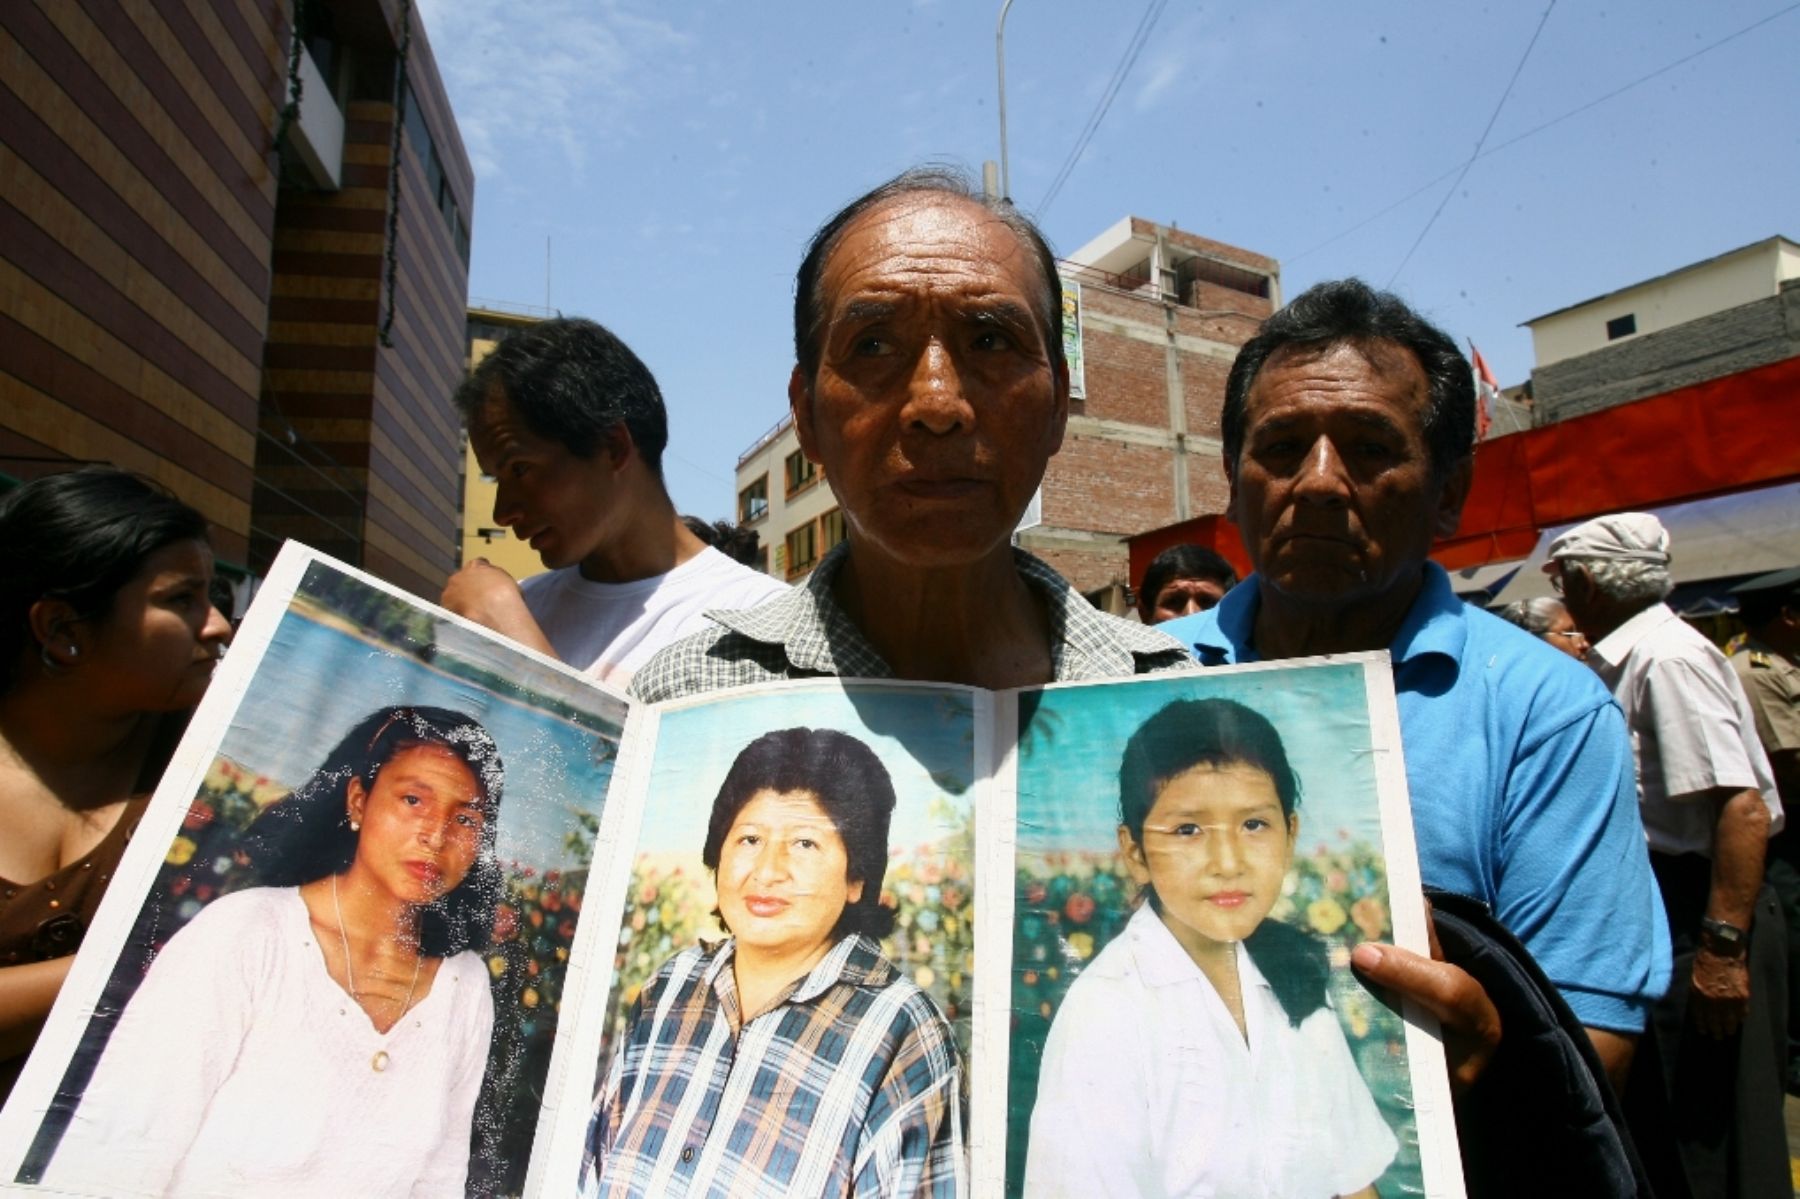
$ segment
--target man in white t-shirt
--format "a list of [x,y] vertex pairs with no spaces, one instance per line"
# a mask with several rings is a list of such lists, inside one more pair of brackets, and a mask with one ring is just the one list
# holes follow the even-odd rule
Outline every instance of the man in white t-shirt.
[[676,514],[661,476],[661,456],[667,441],[667,413],[654,377],[631,349],[601,325],[582,319],[555,319],[518,330],[481,361],[456,394],[479,466],[498,483],[493,518],[538,553],[550,572],[518,583],[504,570],[476,558],[449,579],[442,598],[445,607],[622,688],[636,667],[664,645],[708,627],[705,611],[748,608],[787,588],[775,580],[727,557],[698,539]]

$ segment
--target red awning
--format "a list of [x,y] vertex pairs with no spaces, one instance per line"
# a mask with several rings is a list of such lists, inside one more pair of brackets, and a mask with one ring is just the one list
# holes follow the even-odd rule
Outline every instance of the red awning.
[[[1655,507],[1800,479],[1800,356],[1569,420],[1484,442],[1477,449],[1474,481],[1456,534],[1437,543],[1432,556],[1452,570],[1525,558],[1538,543],[1540,531],[1609,512]],[[1235,528],[1221,516],[1212,514],[1129,538],[1131,578],[1137,581],[1156,552],[1187,541],[1214,548],[1247,572],[1249,562]]]

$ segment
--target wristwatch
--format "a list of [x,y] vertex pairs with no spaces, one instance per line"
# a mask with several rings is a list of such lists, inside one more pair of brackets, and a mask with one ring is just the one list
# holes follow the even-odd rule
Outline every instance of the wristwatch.
[[1722,956],[1737,956],[1746,949],[1747,931],[1727,922],[1703,916],[1700,922],[1702,935],[1708,949]]

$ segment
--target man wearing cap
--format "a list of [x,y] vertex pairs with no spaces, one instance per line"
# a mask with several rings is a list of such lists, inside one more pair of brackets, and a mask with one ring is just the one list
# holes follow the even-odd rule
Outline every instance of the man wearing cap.
[[1659,1195],[1791,1195],[1777,1052],[1785,1019],[1785,931],[1772,894],[1763,888],[1764,847],[1783,817],[1769,763],[1756,737],[1754,714],[1725,656],[1663,602],[1672,590],[1668,533],[1653,515],[1625,513],[1596,518],[1554,539],[1545,569],[1593,649],[1589,661],[1612,690],[1626,716],[1636,753],[1639,799],[1654,872],[1663,895],[1675,957],[1671,991],[1656,1005],[1627,1089],[1634,1134]]
[[[1790,568],[1754,577],[1732,588],[1748,638],[1730,659],[1754,711],[1758,735],[1769,758],[1783,807],[1800,801],[1800,568]],[[1764,878],[1780,900],[1788,933],[1789,1032],[1785,1082],[1789,1094],[1800,1095],[1800,833],[1786,827],[1769,841]]]

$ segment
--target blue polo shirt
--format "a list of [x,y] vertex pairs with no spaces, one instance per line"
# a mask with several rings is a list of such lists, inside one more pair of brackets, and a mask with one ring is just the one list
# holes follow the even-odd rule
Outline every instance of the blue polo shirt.
[[[1526,945],[1585,1025],[1620,1032],[1642,1031],[1649,1006],[1668,986],[1671,957],[1666,919],[1650,867],[1637,803],[1632,751],[1621,709],[1591,671],[1533,636],[1456,598],[1443,568],[1427,562],[1425,583],[1388,651],[1392,657],[1406,770],[1423,882],[1479,899]],[[1157,626],[1188,644],[1204,666],[1257,661],[1251,641],[1259,600],[1258,580],[1252,575],[1209,611]]]

